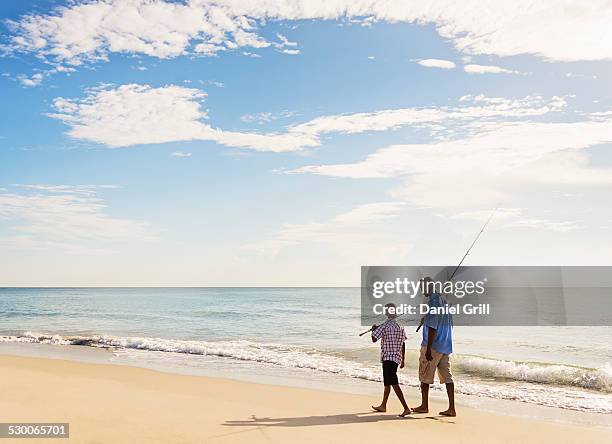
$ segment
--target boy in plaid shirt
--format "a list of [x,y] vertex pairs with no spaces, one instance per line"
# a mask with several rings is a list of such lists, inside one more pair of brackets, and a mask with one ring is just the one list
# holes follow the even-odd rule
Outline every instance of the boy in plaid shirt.
[[398,416],[403,417],[411,413],[411,411],[406,402],[399,384],[397,373],[397,367],[404,368],[405,342],[406,336],[403,328],[395,320],[396,316],[395,312],[396,306],[390,303],[385,305],[386,312],[388,320],[379,326],[375,325],[372,326],[372,343],[381,339],[381,359],[383,371],[383,375],[384,389],[382,403],[378,406],[371,406],[375,411],[382,412],[386,412],[386,406],[390,392],[392,386],[403,407],[404,411]]

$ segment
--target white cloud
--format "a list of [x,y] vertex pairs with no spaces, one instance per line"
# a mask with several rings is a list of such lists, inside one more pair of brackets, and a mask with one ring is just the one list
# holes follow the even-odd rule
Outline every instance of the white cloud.
[[[416,214],[403,202],[383,201],[352,206],[347,209],[331,211],[328,215],[294,223],[286,223],[253,241],[243,244],[240,258],[250,265],[244,270],[253,269],[253,264],[264,261],[268,266],[256,271],[259,277],[272,270],[267,282],[279,282],[279,275],[282,281],[294,286],[296,282],[318,282],[318,285],[329,283],[351,285],[358,279],[360,266],[365,264],[390,265],[400,263],[409,263],[417,257],[423,260],[423,251],[430,251],[431,247],[416,253],[414,245],[423,236],[415,219]],[[288,275],[292,278],[284,280]]]
[[149,224],[145,222],[114,217],[107,214],[105,201],[98,196],[97,190],[101,188],[109,188],[113,186],[76,185],[33,185],[18,185],[24,191],[0,192],[0,222],[6,224],[14,234],[0,238],[0,244],[8,247],[29,248],[62,248],[71,250],[93,246],[103,249],[107,248],[109,242],[142,241],[152,240],[156,237]]
[[477,134],[455,140],[417,144],[395,145],[379,150],[360,162],[344,164],[305,166],[292,172],[351,178],[401,178],[402,184],[391,193],[395,199],[402,199],[418,205],[441,207],[461,207],[512,201],[517,187],[533,186],[596,185],[612,185],[612,169],[591,167],[585,149],[600,144],[612,142],[612,120],[600,120],[569,123],[501,122],[480,126]]
[[53,105],[57,112],[49,116],[62,120],[71,127],[69,135],[75,138],[88,140],[105,144],[114,147],[145,143],[159,143],[180,140],[190,140],[196,136],[202,139],[212,137],[214,130],[200,121],[206,117],[206,113],[200,109],[199,101],[206,96],[204,92],[194,89],[170,86],[155,89],[145,86],[131,84],[121,86],[115,89],[99,89],[91,90],[86,98],[80,101],[65,99],[60,97],[55,99]]
[[497,66],[489,65],[485,65],[469,64],[464,66],[464,71],[468,73],[484,74],[488,73],[493,74],[498,74],[502,73],[511,74],[522,74],[521,72],[507,69]]
[[454,69],[457,65],[453,62],[448,60],[436,59],[423,59],[416,62],[420,65],[426,67],[433,68],[450,69]]
[[[53,74],[60,72],[69,75],[77,70],[71,67],[67,67],[59,64],[49,69],[42,69],[37,72],[29,77],[27,75],[21,74],[17,75],[16,78],[22,85],[28,87],[32,87],[40,85],[45,78]],[[11,77],[7,72],[6,77]],[[0,44],[0,50],[3,48]]]
[[[319,117],[303,123],[290,126],[284,132],[263,134],[257,133],[224,131],[213,127],[204,121],[209,117],[201,108],[201,101],[205,99],[206,93],[200,90],[172,85],[156,88],[145,85],[129,84],[116,87],[100,87],[89,90],[83,99],[69,99],[58,97],[52,102],[56,112],[47,115],[65,122],[70,128],[67,134],[72,137],[104,144],[110,147],[122,147],[135,145],[195,140],[209,140],[227,146],[274,152],[293,151],[320,145],[320,136],[327,133],[353,134],[368,131],[387,131],[407,125],[433,125],[441,122],[475,120],[485,122],[488,118],[503,116],[510,117],[533,116],[561,110],[565,105],[565,99],[557,96],[547,101],[537,95],[519,99],[490,98],[482,96],[465,96],[460,99],[461,106],[455,107],[393,109],[367,113],[359,113]],[[250,122],[263,122],[285,117],[292,117],[289,111],[277,115],[261,114],[243,116],[243,120]]]
[[55,99],[53,105],[57,112],[47,115],[65,122],[70,128],[68,134],[72,137],[104,144],[110,147],[120,147],[143,144],[196,140],[209,140],[228,146],[271,151],[290,151],[317,144],[316,140],[310,136],[302,134],[272,134],[238,133],[216,129],[205,123],[207,115],[201,108],[200,102],[206,97],[206,93],[197,89],[180,87],[171,85],[159,88],[152,88],[146,85],[127,84],[114,88],[100,88],[89,90],[88,94],[83,100],[72,100],[59,97]]
[[241,120],[246,123],[255,123],[262,124],[267,123],[281,119],[284,119],[292,117],[296,115],[296,113],[288,110],[285,110],[278,113],[267,112],[263,112],[252,114],[246,114],[240,117]]
[[453,121],[460,122],[474,121],[485,122],[488,118],[536,116],[562,110],[566,105],[566,98],[556,96],[550,99],[546,100],[539,96],[529,96],[519,99],[512,99],[467,95],[460,98],[460,106],[452,107],[448,106],[394,109],[382,110],[374,112],[337,115],[319,117],[307,122],[289,127],[289,133],[301,133],[316,136],[327,133],[336,133],[353,134],[368,131],[384,131],[396,129],[406,125],[427,125]]
[[185,158],[193,156],[191,152],[175,151],[177,152],[172,152],[171,155],[173,157]]
[[450,219],[459,220],[475,220],[483,222],[489,219],[493,214],[492,221],[502,228],[526,228],[559,232],[573,231],[582,228],[576,221],[554,221],[544,218],[525,217],[523,209],[519,208],[508,208],[502,207],[494,210],[494,213],[490,210],[481,210],[464,212],[453,215]]
[[75,69],[73,68],[60,65],[58,65],[54,67],[50,72],[59,72],[70,73],[75,71]]
[[38,86],[42,81],[44,77],[42,73],[36,73],[30,77],[24,76],[22,75],[18,77],[19,82],[24,86],[32,87],[33,86]]
[[246,114],[240,117],[242,121],[248,123],[256,122],[261,124],[270,122],[275,119],[271,112],[260,112],[262,113],[250,114]]
[[61,185],[39,184],[15,184],[14,186],[19,188],[31,190],[47,192],[59,194],[62,193],[81,195],[95,196],[99,190],[106,189],[114,189],[119,188],[115,185]]
[[454,214],[449,218],[456,220],[472,220],[484,222],[490,218],[496,221],[512,219],[518,217],[522,214],[522,208],[503,207],[499,207],[492,210],[483,210],[467,211],[455,214]]
[[8,23],[12,28],[10,45],[13,51],[31,52],[56,64],[77,65],[94,61],[107,60],[110,53],[138,53],[160,58],[169,58],[192,53],[213,55],[225,50],[250,47],[263,48],[272,45],[258,34],[258,27],[272,20],[348,19],[370,23],[378,21],[433,24],[440,35],[452,41],[456,48],[466,54],[491,54],[499,56],[530,54],[557,61],[612,60],[612,6],[608,0],[574,1],[543,0],[538,2],[523,0],[503,3],[464,0],[459,7],[454,0],[427,2],[415,0],[393,0],[388,2],[343,0],[274,0],[266,2],[240,2],[233,0],[187,0],[176,2],[157,0],[92,0],[75,2],[45,14],[31,13]]
[[[356,206],[348,211],[336,215],[323,222],[312,222],[297,224],[286,224],[272,237],[263,241],[245,246],[246,249],[275,254],[284,248],[307,243],[317,243],[338,244],[346,246],[352,242],[356,244],[363,244],[364,240],[373,242],[377,235],[385,233],[380,228],[379,224],[396,217],[405,209],[405,204],[401,202],[379,202]],[[374,255],[374,250],[370,251]]]
[[276,35],[281,42],[281,46],[290,46],[294,47],[298,45],[297,44],[296,42],[289,41],[284,35],[277,33]]
[[539,229],[557,232],[565,232],[577,230],[583,227],[575,221],[551,221],[547,219],[522,219],[507,225],[507,227],[516,228],[522,228]]
[[[110,147],[122,147],[135,145],[195,140],[210,140],[226,146],[248,148],[261,151],[294,151],[320,145],[320,135],[331,133],[353,134],[368,131],[387,131],[407,125],[431,126],[444,122],[478,121],[479,125],[494,117],[514,117],[535,116],[561,110],[565,105],[565,98],[557,97],[547,100],[537,96],[530,96],[520,99],[489,98],[482,96],[465,96],[460,99],[461,106],[451,107],[391,109],[373,112],[326,116],[319,117],[303,123],[290,126],[283,132],[262,134],[258,133],[223,131],[206,123],[207,115],[200,107],[207,94],[201,90],[171,85],[154,89],[147,85],[127,84],[116,87],[102,87],[89,90],[83,99],[56,98],[53,103],[56,112],[47,115],[65,122],[70,128],[67,134],[72,137],[104,144]],[[264,122],[293,116],[289,111],[276,115],[263,113],[243,116],[243,120],[249,122]]]
[[283,34],[275,34],[280,41],[280,43],[272,43],[280,52],[291,55],[298,55],[302,52],[297,48],[297,42],[289,41]]

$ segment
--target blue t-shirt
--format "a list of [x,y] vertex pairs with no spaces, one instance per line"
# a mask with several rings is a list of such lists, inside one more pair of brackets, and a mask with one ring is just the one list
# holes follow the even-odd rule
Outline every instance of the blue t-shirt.
[[[452,353],[452,315],[448,314],[442,314],[428,313],[425,317],[423,328],[423,336],[422,345],[426,347],[428,340],[428,326],[436,330],[436,335],[432,344],[432,348],[436,351],[443,354],[448,355]],[[429,296],[428,307],[442,307],[448,304],[441,298],[439,294],[435,293]]]

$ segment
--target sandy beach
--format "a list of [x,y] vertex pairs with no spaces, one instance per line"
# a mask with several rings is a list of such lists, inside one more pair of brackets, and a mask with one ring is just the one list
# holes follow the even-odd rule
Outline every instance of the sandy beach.
[[70,442],[95,443],[181,443],[338,442],[371,443],[394,439],[451,440],[455,442],[606,442],[612,438],[610,430],[531,420],[493,414],[462,407],[458,418],[442,418],[436,414],[444,405],[434,403],[430,414],[401,419],[395,416],[400,406],[392,397],[389,413],[371,413],[367,407],[378,400],[366,396],[241,382],[195,376],[178,375],[124,366],[83,363],[52,359],[0,356],[0,409],[4,422],[70,422]]

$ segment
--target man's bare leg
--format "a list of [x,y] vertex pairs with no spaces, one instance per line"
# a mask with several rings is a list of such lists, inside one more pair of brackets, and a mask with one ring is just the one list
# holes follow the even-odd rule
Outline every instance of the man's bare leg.
[[404,411],[398,416],[403,417],[411,413],[411,411],[406,402],[402,391],[400,386],[397,384],[392,386],[396,395],[400,401],[404,409]]
[[428,402],[429,384],[423,383],[422,382],[420,386],[421,390],[422,400],[421,405],[412,409],[413,412],[418,413],[428,413]]
[[378,406],[372,406],[372,409],[379,412],[386,412],[386,407],[390,392],[391,387],[390,386],[386,386],[384,387],[383,398],[381,404]]
[[453,417],[456,416],[455,406],[454,401],[454,383],[447,383],[446,385],[446,389],[449,401],[449,407],[446,411],[439,412],[440,415]]

